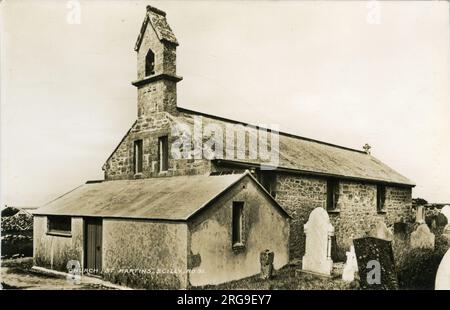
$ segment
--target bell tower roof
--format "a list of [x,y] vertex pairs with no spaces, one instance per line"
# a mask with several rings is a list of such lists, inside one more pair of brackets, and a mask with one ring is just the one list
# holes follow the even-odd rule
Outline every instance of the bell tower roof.
[[162,43],[166,42],[178,46],[178,42],[166,19],[166,13],[163,11],[149,5],[145,8],[147,9],[146,16],[144,20],[138,37],[135,46],[134,50],[138,51],[142,42],[147,26],[150,24],[154,30],[158,38]]

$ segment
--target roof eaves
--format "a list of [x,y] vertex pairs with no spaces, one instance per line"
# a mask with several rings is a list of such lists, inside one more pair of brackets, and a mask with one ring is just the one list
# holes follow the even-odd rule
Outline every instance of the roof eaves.
[[231,183],[224,189],[215,196],[205,203],[200,207],[186,217],[185,216],[184,220],[188,220],[203,210],[212,203],[221,195],[237,184],[247,176],[249,176],[264,193],[287,217],[292,218],[290,214],[280,205],[254,177],[249,170],[246,170],[239,178]]
[[[209,205],[219,197],[220,195],[228,190],[236,184],[240,182],[247,174],[248,171],[245,172],[236,180],[231,183],[218,193],[212,198],[206,202],[200,207],[198,208],[193,212],[185,217],[184,220],[188,220],[195,215],[201,211]],[[212,176],[210,177],[215,177],[213,176]]]
[[263,166],[270,168],[277,171],[305,175],[311,175],[323,177],[330,177],[339,178],[357,181],[362,181],[378,183],[382,183],[388,185],[395,185],[415,187],[417,185],[409,180],[407,180],[411,183],[405,183],[389,181],[379,179],[375,179],[358,177],[336,174],[305,170],[286,167],[278,167],[267,165],[260,163],[247,162],[231,160],[223,159],[213,159],[212,161],[220,164],[222,163],[242,166],[243,168],[248,167],[255,168]]

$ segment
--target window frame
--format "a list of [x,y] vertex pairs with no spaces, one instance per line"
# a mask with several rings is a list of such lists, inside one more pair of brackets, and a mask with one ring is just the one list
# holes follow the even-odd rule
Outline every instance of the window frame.
[[[145,77],[147,77],[155,74],[155,53],[150,49],[149,49],[145,57]],[[150,57],[148,56],[151,56],[151,62],[150,59],[149,59]]]
[[378,213],[385,213],[386,211],[385,207],[386,199],[386,186],[383,184],[377,184],[376,187],[376,208]]
[[[72,218],[71,216],[61,215],[48,215],[47,218],[47,234],[50,235],[65,236],[70,237],[72,234]],[[70,228],[63,229],[52,227],[56,223],[61,220],[65,220],[69,223],[62,223],[60,222],[56,225],[68,225],[69,227]]]
[[133,171],[135,175],[137,175],[142,174],[143,170],[143,141],[142,139],[138,139],[133,141]]
[[233,201],[232,204],[232,223],[231,227],[232,231],[232,247],[235,248],[240,248],[244,247],[244,240],[243,236],[244,224],[244,212],[245,202],[243,201]]
[[263,187],[273,198],[276,198],[277,184],[277,175],[273,171],[265,170],[260,170],[258,174],[258,180]]
[[159,172],[165,172],[169,170],[169,140],[168,135],[166,135],[158,137],[158,166]]
[[338,212],[340,211],[338,207],[339,193],[339,180],[337,179],[331,178],[333,179],[327,179],[326,206],[326,210],[329,212]]

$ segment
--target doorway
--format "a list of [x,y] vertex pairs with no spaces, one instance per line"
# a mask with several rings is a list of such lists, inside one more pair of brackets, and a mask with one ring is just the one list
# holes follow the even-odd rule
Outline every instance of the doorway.
[[85,218],[85,261],[84,268],[86,273],[93,275],[100,275],[102,268],[102,218]]

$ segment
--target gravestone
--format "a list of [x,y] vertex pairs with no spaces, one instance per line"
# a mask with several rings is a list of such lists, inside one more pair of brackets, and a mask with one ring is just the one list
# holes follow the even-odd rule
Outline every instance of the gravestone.
[[437,271],[435,282],[435,290],[450,290],[450,250],[449,248],[441,261]]
[[392,232],[388,229],[386,225],[383,221],[379,221],[375,226],[369,233],[370,238],[371,237],[374,237],[380,239],[391,241],[393,240],[393,236]]
[[442,213],[438,213],[436,216],[436,225],[440,228],[442,228],[446,226],[449,222],[446,216]]
[[446,216],[448,223],[450,223],[450,206],[448,205],[444,206],[441,210],[441,213]]
[[391,241],[381,239],[372,237],[365,237],[353,240],[360,279],[360,284],[362,289],[375,290],[387,290],[398,289],[398,281],[395,269],[394,258]]
[[349,252],[346,252],[347,259],[343,270],[342,279],[343,280],[347,282],[351,282],[354,281],[355,277],[355,272],[357,272],[358,268],[356,256],[354,246],[352,245]]
[[394,237],[401,240],[406,240],[408,237],[408,224],[401,222],[398,222],[394,223]]
[[260,253],[260,259],[261,271],[260,278],[263,279],[269,279],[272,277],[273,269],[274,253],[269,250],[266,250]]
[[302,261],[302,269],[308,271],[325,275],[331,275],[331,272],[333,264],[331,257],[331,238],[334,234],[334,227],[331,225],[327,211],[325,209],[318,207],[312,211],[307,222],[304,226],[304,231],[306,235],[306,241],[305,254]]
[[443,237],[447,239],[447,241],[450,241],[450,224],[447,224],[443,230],[442,235]]
[[419,224],[425,223],[425,207],[423,206],[417,206],[416,215],[415,223],[421,223]]
[[429,228],[428,227],[426,223],[419,225],[415,231],[411,234],[410,240],[410,244],[411,248],[413,248],[434,249],[435,241],[435,234],[431,233]]

